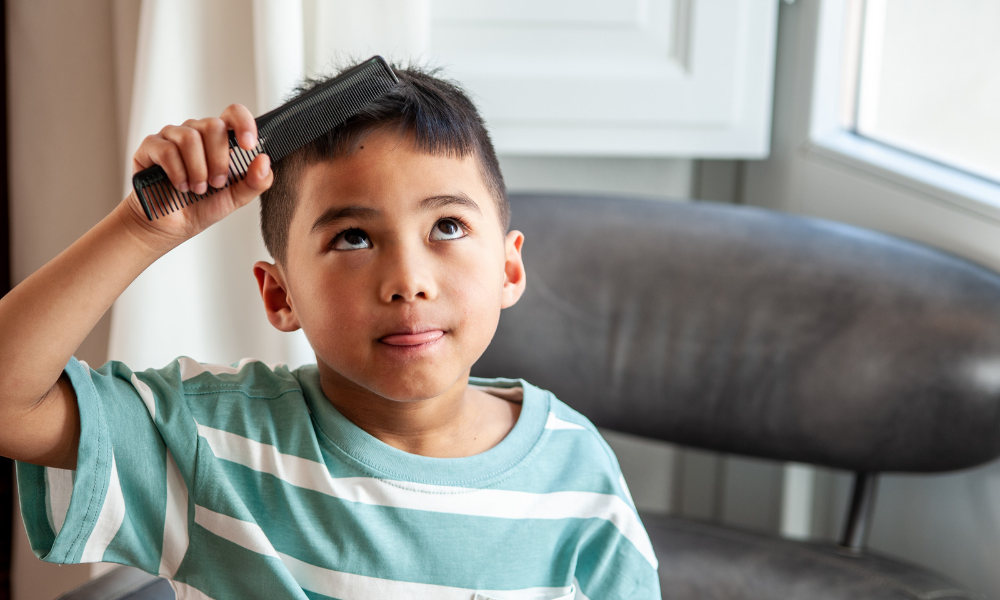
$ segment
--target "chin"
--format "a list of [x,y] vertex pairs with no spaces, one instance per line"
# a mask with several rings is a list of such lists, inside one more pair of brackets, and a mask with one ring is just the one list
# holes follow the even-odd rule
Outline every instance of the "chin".
[[448,391],[459,380],[459,376],[451,377],[442,377],[439,372],[432,375],[406,373],[402,372],[395,376],[375,382],[366,387],[371,391],[389,400],[400,402],[413,402],[430,399],[441,395]]
[[400,402],[415,402],[429,399],[437,397],[445,393],[452,386],[444,384],[437,385],[419,384],[412,384],[408,382],[392,382],[379,386],[371,391],[389,400]]

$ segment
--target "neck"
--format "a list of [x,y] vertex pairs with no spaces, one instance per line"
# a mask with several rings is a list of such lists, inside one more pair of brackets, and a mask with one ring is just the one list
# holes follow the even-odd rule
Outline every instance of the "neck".
[[409,453],[438,458],[454,458],[474,455],[489,449],[503,439],[516,421],[521,406],[505,401],[468,386],[468,371],[440,395],[422,400],[399,401],[386,398],[351,381],[331,369],[320,367],[321,388],[333,406],[345,417],[364,431],[390,446]]

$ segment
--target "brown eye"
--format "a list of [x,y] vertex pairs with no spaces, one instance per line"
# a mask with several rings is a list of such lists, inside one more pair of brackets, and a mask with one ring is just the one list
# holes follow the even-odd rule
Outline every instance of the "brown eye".
[[462,238],[467,234],[464,228],[456,219],[446,218],[438,221],[434,226],[431,235],[431,240],[450,240]]
[[367,234],[362,230],[358,229],[349,229],[335,236],[331,247],[336,250],[357,250],[371,248],[371,241]]

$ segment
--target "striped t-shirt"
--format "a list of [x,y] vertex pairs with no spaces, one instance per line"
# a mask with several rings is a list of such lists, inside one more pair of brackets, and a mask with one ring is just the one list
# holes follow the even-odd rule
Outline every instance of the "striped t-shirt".
[[163,369],[135,373],[115,361],[95,370],[73,359],[65,368],[78,397],[82,427],[76,472],[18,463],[18,482],[24,520],[34,552],[47,562],[118,562],[169,578],[179,598],[245,599],[250,598],[422,599],[437,600],[659,599],[655,553],[632,503],[614,455],[590,422],[547,392],[517,380],[471,379],[470,384],[522,392],[522,409],[514,428],[497,446],[465,458],[430,458],[400,451],[371,436],[337,412],[323,394],[315,365],[294,370],[246,360],[233,367],[210,366],[182,357]]

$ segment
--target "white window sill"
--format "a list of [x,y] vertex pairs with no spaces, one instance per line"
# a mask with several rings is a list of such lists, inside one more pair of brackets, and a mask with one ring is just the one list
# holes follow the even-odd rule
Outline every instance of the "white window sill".
[[1000,223],[1000,184],[845,131],[838,131],[807,142],[803,148],[806,159],[832,161],[842,166],[937,199]]

